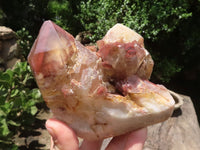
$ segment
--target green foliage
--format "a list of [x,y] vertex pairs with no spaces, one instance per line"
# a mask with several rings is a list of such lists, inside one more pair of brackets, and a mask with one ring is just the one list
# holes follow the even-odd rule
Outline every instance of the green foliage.
[[69,17],[72,15],[72,9],[70,7],[69,1],[61,1],[51,0],[48,4],[48,10],[52,17],[52,21],[53,21],[58,25],[62,27],[64,29],[69,31],[70,29],[70,27],[68,27],[70,23]]
[[19,50],[20,48],[19,55],[21,59],[21,60],[25,61],[28,55],[33,43],[33,38],[29,33],[29,31],[24,28],[21,28],[23,29],[17,31],[16,33],[18,37],[18,42],[17,40],[18,46]]
[[34,121],[35,116],[38,110],[36,106],[37,103],[41,102],[41,95],[38,89],[34,88],[35,89],[31,89],[32,83],[34,82],[33,77],[31,73],[30,66],[28,66],[27,62],[22,62],[16,64],[13,70],[8,69],[4,72],[0,72],[0,144],[1,146],[5,146],[5,149],[16,149],[16,147],[13,140],[14,135],[16,135],[19,130],[24,130],[22,129],[26,128],[31,125]]
[[72,34],[75,35],[82,30],[79,30],[82,28],[80,22],[79,24],[78,18],[75,18],[75,16],[78,12],[77,6],[79,1],[67,0],[50,0],[48,3],[47,7],[47,11],[49,15],[49,18],[53,21],[58,25]]
[[95,42],[97,40],[101,39],[105,34],[108,30],[110,28],[115,24],[118,22],[121,22],[121,14],[119,9],[120,9],[122,3],[121,1],[107,0],[103,1],[105,0],[95,1],[90,0],[86,1],[81,1],[80,6],[80,13],[76,16],[79,20],[80,18],[81,23],[86,31],[88,31],[94,35],[91,37],[91,40]]
[[173,31],[178,27],[176,26],[182,22],[182,20],[186,19],[193,14],[187,10],[189,6],[187,0],[175,1],[157,1],[159,0],[151,1],[142,1],[138,0],[134,1],[128,0],[121,1],[121,0],[116,1],[112,0],[101,0],[97,1],[89,0],[87,1],[82,1],[80,7],[80,11],[81,13],[76,16],[81,20],[81,22],[87,31],[88,30],[94,33],[93,40],[101,39],[103,35],[105,35],[106,31],[116,23],[122,23],[127,26],[135,30],[144,36],[145,40],[146,39],[156,40],[160,38],[159,34],[165,34]]
[[159,60],[161,59],[157,59],[160,61],[158,61],[155,59],[153,60],[157,62],[156,66],[154,70],[154,76],[157,76],[155,77],[163,82],[169,82],[172,76],[174,76],[176,73],[181,71],[182,68],[183,67],[176,64],[176,60],[164,58],[165,59]]

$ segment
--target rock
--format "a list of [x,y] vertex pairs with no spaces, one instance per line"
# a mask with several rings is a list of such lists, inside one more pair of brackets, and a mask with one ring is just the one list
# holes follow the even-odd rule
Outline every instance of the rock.
[[3,26],[0,26],[0,38],[1,40],[5,40],[9,39],[16,38],[16,36],[15,32],[11,29],[7,27]]
[[5,69],[9,68],[12,68],[15,64],[18,59],[19,49],[17,45],[17,37],[14,31],[11,29],[4,26],[0,26],[0,55],[2,60],[3,58],[4,63],[2,64],[1,62],[1,71],[3,67]]
[[0,64],[4,64],[5,63],[3,58],[0,57]]
[[0,71],[4,71],[5,70],[5,66],[4,63],[5,65],[4,58],[3,60],[0,56]]
[[93,36],[92,35],[90,32],[84,31],[79,33],[77,34],[79,35],[76,35],[75,39],[81,43],[84,44],[89,44],[91,41],[89,37]]
[[180,109],[175,110],[171,118],[170,118],[166,121],[165,122],[156,124],[148,127],[148,137],[145,144],[144,149],[145,150],[199,150],[200,148],[200,130],[195,111],[193,104],[189,96],[183,96],[183,100],[184,102]]
[[0,53],[2,49],[2,41],[0,39]]
[[13,58],[14,56],[15,58],[18,54],[19,50],[17,46],[17,40],[15,39],[11,39],[9,40],[4,40],[3,43],[3,50],[2,54],[3,58],[7,61]]
[[13,68],[13,67],[16,63],[21,61],[21,60],[15,57],[14,57],[8,61],[7,62],[7,66],[5,67],[9,68]]

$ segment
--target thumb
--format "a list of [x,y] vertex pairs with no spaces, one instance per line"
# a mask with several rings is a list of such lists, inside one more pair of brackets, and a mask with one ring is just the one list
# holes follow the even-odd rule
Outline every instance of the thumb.
[[106,149],[107,150],[123,150],[121,149],[126,150],[142,150],[147,136],[147,129],[145,128],[141,129],[138,130],[134,131],[133,131],[129,133],[115,137],[113,138]]
[[52,138],[51,145],[51,150],[78,150],[79,146],[77,137],[73,130],[64,123],[58,120],[54,119],[48,119],[46,123],[46,127],[48,131]]

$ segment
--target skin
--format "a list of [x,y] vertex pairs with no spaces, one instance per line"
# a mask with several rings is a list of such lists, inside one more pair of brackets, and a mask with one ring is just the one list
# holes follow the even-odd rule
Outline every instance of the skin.
[[[83,140],[82,144],[79,148],[79,143],[78,138],[73,130],[64,123],[58,120],[54,119],[48,119],[46,123],[46,127],[48,131],[51,136],[51,150],[100,150],[102,142],[102,140],[96,141],[89,141]],[[142,150],[144,144],[147,136],[147,130],[148,129],[145,128],[130,132],[126,134],[115,137],[112,139],[106,148],[106,150]]]

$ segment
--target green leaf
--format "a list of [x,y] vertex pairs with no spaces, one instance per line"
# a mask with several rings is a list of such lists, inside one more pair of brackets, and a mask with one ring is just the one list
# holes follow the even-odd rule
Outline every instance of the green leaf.
[[20,97],[16,97],[18,98],[15,98],[14,103],[14,107],[16,107],[16,108],[20,109],[20,107],[22,104],[22,99]]
[[19,150],[17,145],[13,144],[11,150]]
[[13,72],[15,72],[15,74],[19,74],[20,70],[19,66],[18,68],[18,62],[14,67]]
[[40,99],[41,98],[41,94],[39,90],[40,89],[34,89],[31,91],[31,95],[33,99]]
[[0,138],[0,143],[9,144],[9,145],[13,143],[9,140],[1,140]]
[[13,76],[13,71],[9,69],[7,69],[6,72],[10,77],[11,79]]
[[3,112],[7,114],[5,115],[8,115],[12,109],[12,105],[11,104],[6,102],[5,104],[0,107]]
[[15,97],[19,92],[19,90],[18,89],[14,89],[13,91],[12,89],[11,96],[11,97]]
[[11,70],[9,69],[7,70],[6,71],[6,72],[1,73],[0,76],[0,82],[4,87],[9,88],[11,87],[13,80],[13,74]]
[[22,124],[12,121],[14,120],[9,120],[7,123],[14,126],[20,126]]
[[5,103],[6,98],[8,94],[8,89],[2,85],[1,87],[0,85],[0,105],[4,103]]
[[5,72],[2,74],[0,74],[0,84],[2,82],[9,83],[10,79],[10,75]]
[[2,134],[3,136],[7,136],[10,132],[10,130],[8,128],[6,121],[6,119],[3,119],[0,121],[2,125],[1,127],[2,129]]
[[31,74],[26,74],[22,83],[25,85],[30,75]]
[[31,114],[34,115],[36,114],[38,110],[36,106],[32,106],[31,109]]
[[0,107],[0,117],[3,116],[7,116],[7,115]]
[[14,68],[14,70],[18,75],[19,73],[19,75],[24,73],[25,71],[26,73],[27,67],[27,62],[20,62],[16,63],[16,64]]

